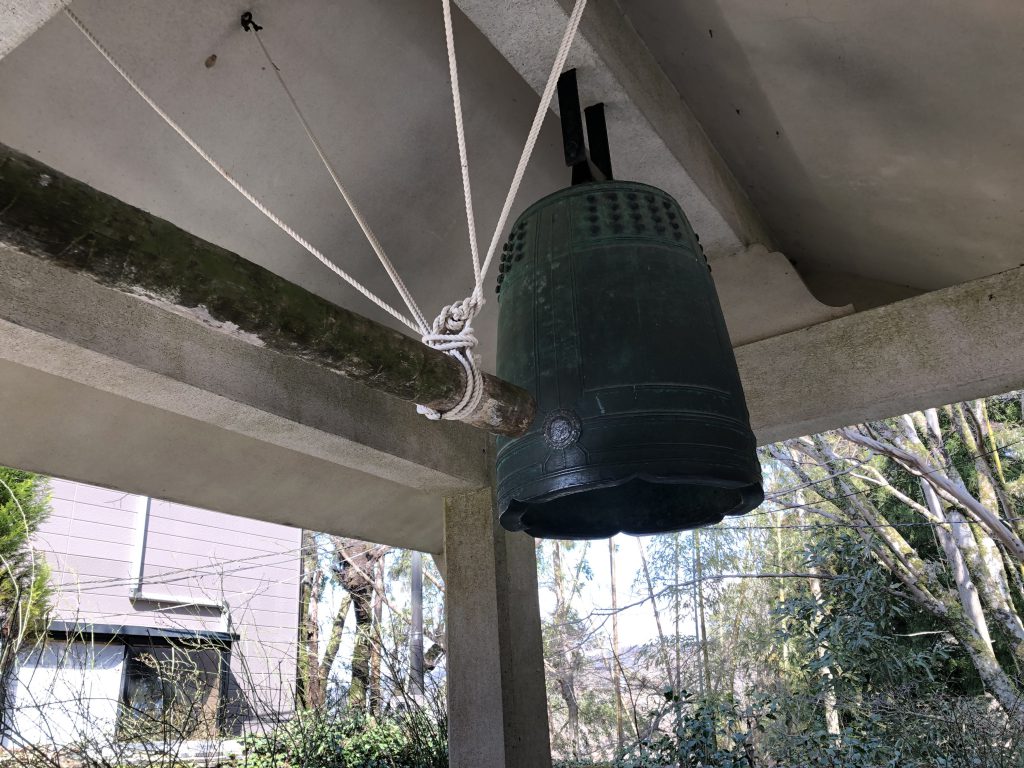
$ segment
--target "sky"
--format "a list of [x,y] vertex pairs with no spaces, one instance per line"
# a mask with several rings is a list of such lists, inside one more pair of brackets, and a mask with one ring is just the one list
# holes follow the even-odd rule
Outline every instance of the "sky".
[[[621,610],[619,615],[620,646],[623,650],[649,642],[657,637],[657,629],[650,603],[641,602],[648,592],[642,576],[639,543],[645,539],[618,534],[613,540],[617,548],[616,559],[618,602],[620,608],[635,603],[641,604]],[[585,616],[591,612],[611,609],[610,566],[607,539],[588,542],[575,542],[575,548],[565,554],[566,570],[574,570],[580,555],[586,553],[592,576],[583,585],[574,602],[578,615]],[[336,609],[345,594],[340,587],[330,583],[326,587],[320,609],[321,655],[324,649]],[[350,611],[338,660],[350,659],[354,642],[354,622]],[[545,587],[542,580],[540,592],[540,608],[543,616],[550,617],[554,609],[555,601],[553,590]],[[407,607],[409,600],[408,584],[394,582],[391,586],[397,606]],[[694,635],[693,620],[687,612],[682,619],[680,631],[683,635]],[[346,681],[348,674],[339,667],[334,672],[341,680]],[[604,625],[606,636],[610,637],[611,623],[609,619]],[[665,627],[665,632],[671,632],[674,628]]]
[[[648,602],[629,608],[623,608],[646,598],[647,589],[643,579],[639,545],[648,539],[619,534],[613,540],[616,548],[616,562],[620,644],[623,649],[649,642],[657,637],[657,629],[652,608]],[[588,542],[576,542],[578,552],[585,546],[592,577],[583,587],[574,604],[579,615],[586,615],[593,610],[606,611],[611,608],[610,564],[607,539]],[[550,616],[555,606],[554,591],[541,587],[541,608],[543,616]],[[680,629],[681,635],[693,634],[693,621],[684,614]],[[567,557],[573,558],[571,551]],[[610,621],[607,626],[610,633]]]

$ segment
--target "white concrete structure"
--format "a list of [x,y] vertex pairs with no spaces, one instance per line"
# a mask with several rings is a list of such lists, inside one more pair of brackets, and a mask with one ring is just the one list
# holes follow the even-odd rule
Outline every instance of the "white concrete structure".
[[[768,441],[1024,385],[1023,177],[1019,169],[1024,11],[1010,0],[943,11],[928,3],[822,2],[808,12],[784,0],[718,0],[699,4],[662,0],[591,0],[573,55],[585,101],[606,101],[616,176],[659,184],[680,198],[709,252],[759,439]],[[445,498],[465,498],[489,483],[488,439],[457,425],[425,424],[406,407],[319,369],[130,298],[8,248],[0,252],[0,403],[12,440],[0,446],[0,461],[194,504],[421,549],[477,570],[457,577],[449,596],[468,645],[453,642],[453,729],[465,751],[453,751],[453,765],[543,764],[539,727],[509,704],[532,684],[483,658],[521,643],[522,658],[537,661],[540,637],[528,624],[505,624],[509,562],[530,570],[526,552],[505,563],[482,502],[444,512]],[[266,42],[351,190],[424,307],[432,310],[467,293],[470,279],[439,3],[301,2],[254,6]],[[66,20],[57,17],[0,61],[0,141],[252,260],[311,291],[383,322],[389,320],[339,283],[225,187],[119,80]],[[389,289],[360,233],[337,199],[253,42],[218,4],[76,1],[75,9],[152,94],[207,147],[290,222],[381,294]],[[513,4],[459,0],[456,33],[480,236],[487,240],[528,126],[569,0],[528,0]],[[544,130],[516,208],[568,183],[553,119]],[[115,420],[130,428],[139,442],[100,457],[54,438],[70,420],[82,445],[102,440]],[[487,366],[493,365],[495,307],[488,305],[476,326]],[[448,535],[454,519],[476,514],[476,539]],[[173,471],[144,471],[138,447]]]

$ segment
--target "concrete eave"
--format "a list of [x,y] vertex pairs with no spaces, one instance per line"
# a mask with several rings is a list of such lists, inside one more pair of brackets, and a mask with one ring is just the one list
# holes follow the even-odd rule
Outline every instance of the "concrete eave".
[[[771,238],[739,184],[680,95],[655,60],[617,4],[604,0],[592,0],[586,8],[566,67],[577,67],[582,104],[605,102],[613,166],[617,177],[636,179],[665,189],[679,201],[710,257],[736,252],[746,245],[759,242],[771,248]],[[460,8],[536,92],[543,91],[573,0],[527,0],[511,6],[486,0],[455,0]]]

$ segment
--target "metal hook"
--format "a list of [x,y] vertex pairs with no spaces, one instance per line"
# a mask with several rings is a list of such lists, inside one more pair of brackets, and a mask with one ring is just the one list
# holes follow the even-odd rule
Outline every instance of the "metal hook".
[[257,32],[264,28],[255,22],[251,11],[246,11],[241,16],[241,26],[246,32],[251,30]]

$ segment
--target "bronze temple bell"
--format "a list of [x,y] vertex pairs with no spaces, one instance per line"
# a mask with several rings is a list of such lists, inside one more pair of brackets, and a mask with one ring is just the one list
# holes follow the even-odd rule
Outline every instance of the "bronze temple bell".
[[648,185],[613,180],[602,104],[585,110],[590,156],[584,144],[575,74],[571,69],[559,80],[559,99],[567,163],[573,170],[573,185],[536,202],[516,220],[503,251],[499,279],[498,376],[530,391],[538,402],[538,416],[529,431],[518,439],[499,438],[497,460],[498,506],[502,527],[540,537],[583,539],[606,537],[619,533],[652,534],[700,527],[751,511],[763,501],[760,468],[736,362],[706,258],[682,210],[668,193]]

